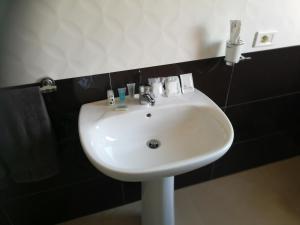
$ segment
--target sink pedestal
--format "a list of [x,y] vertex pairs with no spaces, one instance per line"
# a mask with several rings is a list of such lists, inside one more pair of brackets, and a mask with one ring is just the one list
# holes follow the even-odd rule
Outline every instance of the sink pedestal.
[[174,176],[170,177],[160,178],[154,180],[142,182],[142,225],[175,225],[174,212]]

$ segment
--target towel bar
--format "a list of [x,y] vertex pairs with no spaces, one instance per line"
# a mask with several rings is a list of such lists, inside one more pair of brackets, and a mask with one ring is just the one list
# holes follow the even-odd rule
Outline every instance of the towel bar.
[[51,78],[44,78],[41,80],[41,84],[40,89],[41,93],[49,93],[57,91],[57,87],[54,80]]

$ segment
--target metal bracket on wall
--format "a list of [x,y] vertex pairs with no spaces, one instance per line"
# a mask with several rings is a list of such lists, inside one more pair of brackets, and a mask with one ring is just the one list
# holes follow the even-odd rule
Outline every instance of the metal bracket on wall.
[[40,89],[41,93],[49,93],[57,91],[57,87],[54,80],[51,78],[44,78],[41,80],[41,84]]

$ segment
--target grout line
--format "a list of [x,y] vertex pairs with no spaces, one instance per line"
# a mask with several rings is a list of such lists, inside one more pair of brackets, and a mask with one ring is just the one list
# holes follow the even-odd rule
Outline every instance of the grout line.
[[224,108],[225,109],[231,108],[244,105],[260,102],[271,100],[278,98],[285,97],[293,95],[300,94],[300,91],[296,91],[296,92],[287,93],[287,94],[278,95],[270,97],[262,98],[258,99],[245,102],[236,104],[228,105],[230,106],[225,105]]

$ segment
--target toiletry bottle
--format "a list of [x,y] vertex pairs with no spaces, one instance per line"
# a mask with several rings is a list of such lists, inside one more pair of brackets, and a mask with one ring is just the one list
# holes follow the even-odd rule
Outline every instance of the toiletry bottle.
[[145,89],[143,85],[139,86],[139,100],[141,100],[142,96],[145,92]]
[[144,86],[144,90],[145,94],[150,94],[151,92],[151,87],[149,86]]
[[113,90],[107,90],[107,97],[108,105],[115,105],[115,101],[114,94]]

